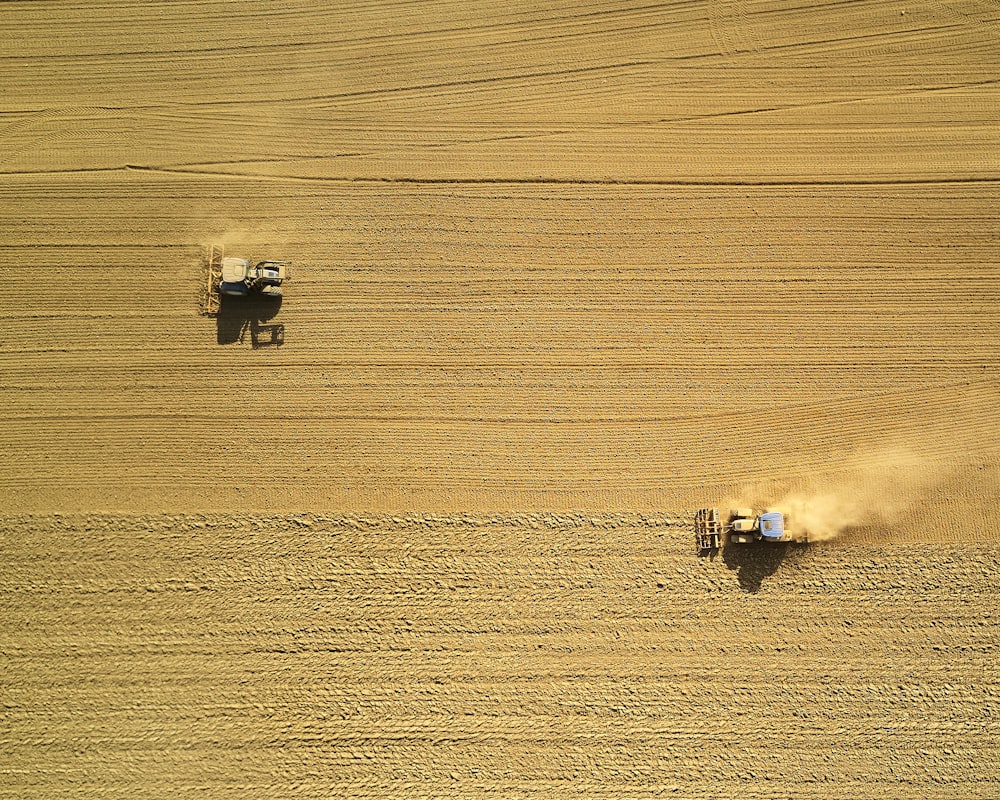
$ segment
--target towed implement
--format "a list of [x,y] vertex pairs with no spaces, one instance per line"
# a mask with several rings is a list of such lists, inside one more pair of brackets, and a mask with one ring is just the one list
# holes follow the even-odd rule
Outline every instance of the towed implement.
[[695,527],[696,549],[699,554],[717,551],[721,547],[723,532],[718,509],[702,509],[697,512],[695,518]]

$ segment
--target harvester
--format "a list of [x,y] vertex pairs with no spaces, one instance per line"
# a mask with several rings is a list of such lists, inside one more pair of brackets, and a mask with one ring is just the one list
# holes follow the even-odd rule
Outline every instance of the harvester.
[[282,294],[282,284],[288,277],[286,262],[280,261],[264,261],[251,265],[247,259],[236,257],[225,257],[223,246],[213,245],[210,249],[208,259],[207,281],[204,290],[203,313],[210,315],[219,314],[222,296],[237,297],[280,298]]
[[809,541],[807,532],[798,532],[786,528],[786,517],[783,512],[774,510],[755,511],[749,508],[740,508],[730,511],[726,524],[721,523],[718,508],[698,510],[695,517],[695,529],[696,547],[700,553],[715,550],[721,546],[723,537],[727,535],[732,544],[748,544],[756,541],[773,542],[805,542]]

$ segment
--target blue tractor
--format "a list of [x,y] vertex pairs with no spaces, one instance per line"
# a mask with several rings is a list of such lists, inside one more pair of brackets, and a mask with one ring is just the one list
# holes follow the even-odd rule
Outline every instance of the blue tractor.
[[741,508],[731,511],[728,526],[731,542],[735,544],[744,544],[756,541],[777,542],[808,542],[808,534],[789,531],[785,525],[785,516],[782,512],[773,510],[756,513],[753,509]]
[[695,516],[696,545],[699,552],[717,549],[726,535],[732,544],[748,544],[756,541],[773,542],[809,542],[807,533],[786,529],[786,516],[783,512],[774,510],[756,511],[749,508],[740,508],[732,510],[725,525],[721,524],[718,509],[700,509]]

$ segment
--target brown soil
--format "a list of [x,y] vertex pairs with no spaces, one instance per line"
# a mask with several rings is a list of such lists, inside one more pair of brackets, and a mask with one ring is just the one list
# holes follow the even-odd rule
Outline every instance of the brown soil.
[[1000,787],[996,742],[996,545],[851,544],[734,548],[715,561],[693,557],[689,519],[622,514],[530,514],[517,515],[301,516],[208,515],[22,518],[4,528],[3,797],[428,797],[720,797],[992,797]]
[[[996,702],[996,508],[1000,506],[1000,132],[1000,13],[984,2],[706,3],[658,5],[557,0],[545,3],[316,3],[7,3],[0,68],[0,308],[1,655],[0,797],[495,796],[997,797]],[[694,556],[689,516],[700,504],[831,496],[847,527],[830,544]],[[237,255],[292,261],[292,279],[280,311],[198,316],[200,261],[213,241]],[[253,324],[284,326],[283,346],[252,340]]]

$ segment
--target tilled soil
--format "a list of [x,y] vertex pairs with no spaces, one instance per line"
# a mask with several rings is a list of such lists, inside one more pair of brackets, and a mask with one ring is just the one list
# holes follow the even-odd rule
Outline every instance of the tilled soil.
[[194,516],[27,518],[4,524],[2,565],[5,669],[2,797],[90,796],[445,797],[650,797],[673,793],[689,797],[993,797],[1000,791],[996,679],[995,546],[903,544],[890,548],[850,543],[727,549],[715,560],[691,555],[690,519],[633,515],[534,514],[481,516]]

